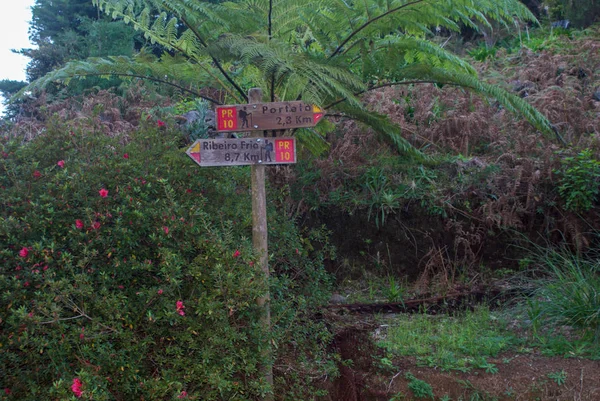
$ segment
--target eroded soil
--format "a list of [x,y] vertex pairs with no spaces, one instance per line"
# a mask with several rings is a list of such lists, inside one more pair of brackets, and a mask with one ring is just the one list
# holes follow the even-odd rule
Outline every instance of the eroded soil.
[[[431,368],[418,368],[414,358],[406,358],[394,361],[400,373],[397,377],[373,376],[369,379],[371,386],[380,388],[384,393],[383,398],[367,397],[361,399],[387,400],[399,392],[406,395],[405,399],[415,399],[408,387],[409,380],[405,379],[403,373],[409,371],[417,378],[430,384],[437,399],[447,396],[454,400],[496,400],[600,400],[600,361],[546,357],[540,355],[507,353],[489,361],[497,365],[498,372],[494,374],[477,371],[467,373],[457,372],[444,372]],[[559,384],[548,376],[562,371],[566,373],[564,383]]]
[[[393,368],[384,369],[375,362],[381,358],[381,352],[373,342],[373,327],[356,329],[348,328],[337,336],[335,344],[343,362],[339,365],[341,375],[331,386],[327,401],[377,401],[430,399],[432,398],[418,398],[409,387],[409,381],[405,376],[408,371],[416,378],[430,384],[436,400],[557,400],[571,400],[594,401],[600,400],[600,361],[573,358],[545,357],[534,351],[526,353],[505,353],[489,360],[499,370],[495,373],[488,373],[480,369],[466,373],[455,371],[444,372],[438,369],[418,366],[416,358],[408,357],[393,360]],[[558,372],[564,372],[563,380],[555,378]]]

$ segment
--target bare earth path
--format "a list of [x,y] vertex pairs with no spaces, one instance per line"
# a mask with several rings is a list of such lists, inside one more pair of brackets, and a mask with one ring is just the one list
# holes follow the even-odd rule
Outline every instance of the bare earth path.
[[[477,371],[467,373],[455,372],[444,372],[431,368],[418,367],[414,358],[406,358],[394,361],[401,371],[394,381],[385,377],[372,377],[373,385],[379,382],[378,387],[389,388],[387,400],[399,392],[405,395],[405,399],[414,399],[412,393],[408,388],[408,380],[404,378],[404,372],[409,371],[417,378],[430,384],[437,399],[448,396],[453,400],[491,400],[579,400],[600,401],[600,361],[583,360],[572,358],[546,357],[534,354],[504,354],[497,358],[489,360],[498,367],[498,372],[494,374]],[[560,385],[549,376],[564,371],[567,379]]]
[[482,369],[473,369],[466,373],[458,371],[443,371],[439,369],[419,366],[415,357],[399,357],[391,361],[393,366],[382,367],[380,362],[385,354],[373,342],[373,327],[367,323],[360,328],[356,325],[348,327],[336,336],[335,345],[342,361],[339,365],[340,376],[326,386],[330,393],[322,401],[373,401],[430,400],[432,398],[418,398],[409,387],[410,380],[405,376],[409,372],[417,379],[430,385],[436,400],[453,401],[489,401],[520,400],[561,401],[565,400],[584,401],[600,401],[600,361],[576,358],[547,357],[534,350],[528,350],[524,353],[514,352],[504,352],[496,358],[486,358],[489,362],[495,365],[497,372],[487,372]]

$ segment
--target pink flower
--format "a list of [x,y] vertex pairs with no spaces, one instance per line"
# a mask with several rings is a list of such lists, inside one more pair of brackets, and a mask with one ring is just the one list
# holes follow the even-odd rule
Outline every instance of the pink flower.
[[84,326],[83,328],[82,326],[81,331],[79,338],[80,336],[80,340],[84,340],[85,337],[84,332]]
[[182,391],[178,397],[180,399],[187,398],[188,394],[186,391]]
[[94,230],[96,230],[100,228],[101,226],[100,222],[97,221],[93,223],[91,227]]
[[168,236],[169,232],[169,228],[167,226],[163,226],[162,228],[166,235],[167,234]]
[[61,160],[57,162],[57,164],[60,168],[64,168],[65,163],[64,160]]
[[188,193],[192,193],[193,192],[192,189],[186,189],[187,194]]
[[83,222],[81,221],[83,220],[78,219],[75,221],[75,225],[77,229],[82,229],[84,226]]
[[4,392],[6,395],[10,395],[12,392],[10,388],[6,388],[5,387]]
[[26,247],[23,247],[19,252],[19,256],[20,256],[24,258],[28,257],[29,251]]
[[176,309],[179,315],[184,316],[185,316],[185,313],[183,309],[185,309],[185,306],[184,306],[182,301],[180,300],[176,302]]
[[233,255],[233,258],[235,258],[239,257],[241,253],[240,252],[239,250],[236,250]]
[[107,197],[109,192],[105,189],[103,187],[100,191],[99,189],[99,194],[102,198],[106,198]]
[[163,290],[161,289],[160,289],[157,291],[158,295],[162,295],[163,294]]
[[164,127],[166,125],[164,121],[163,123],[163,121],[159,119],[158,121],[157,119],[157,125],[160,129],[160,127]]
[[129,157],[128,153],[126,153],[122,156],[126,159],[129,159]]
[[71,388],[72,391],[77,398],[80,398],[82,395],[82,383],[80,379],[78,378],[74,378],[73,381]]
[[33,174],[34,178],[38,178],[42,176],[42,174],[37,170],[35,170]]

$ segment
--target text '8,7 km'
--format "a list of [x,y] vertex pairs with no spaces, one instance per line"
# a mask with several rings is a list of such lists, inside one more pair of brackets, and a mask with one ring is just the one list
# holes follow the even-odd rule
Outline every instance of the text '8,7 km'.
[[214,140],[206,139],[197,140],[186,152],[195,162],[201,166],[234,166],[258,164],[291,164],[296,163],[296,147],[295,138],[223,138]]

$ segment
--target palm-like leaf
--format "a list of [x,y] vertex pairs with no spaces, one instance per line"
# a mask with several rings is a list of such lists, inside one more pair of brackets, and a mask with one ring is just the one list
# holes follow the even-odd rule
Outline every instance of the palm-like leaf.
[[[195,0],[92,0],[100,9],[116,18],[122,18],[144,34],[147,39],[180,56],[176,58],[166,55],[157,60],[112,58],[107,60],[92,59],[84,62],[72,63],[32,84],[28,89],[40,87],[57,80],[67,81],[71,76],[115,73],[121,76],[144,76],[174,84],[178,81],[183,89],[198,93],[201,87],[215,88],[227,93],[226,102],[238,103],[247,99],[246,92],[252,87],[261,87],[271,100],[301,100],[341,111],[389,136],[402,152],[419,155],[399,134],[399,129],[384,117],[366,110],[358,98],[361,93],[374,88],[410,82],[435,82],[457,85],[494,97],[509,110],[519,113],[542,132],[551,133],[551,126],[545,118],[525,101],[498,88],[479,81],[473,68],[469,64],[426,39],[433,28],[442,27],[457,31],[463,23],[476,28],[480,24],[491,26],[491,20],[507,25],[518,19],[535,21],[535,17],[517,0],[366,0],[358,2],[338,0],[237,0],[216,4]],[[301,135],[306,139],[313,130],[303,130]]]

